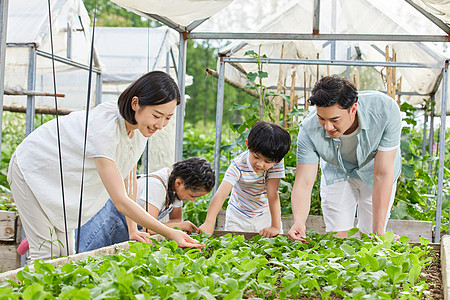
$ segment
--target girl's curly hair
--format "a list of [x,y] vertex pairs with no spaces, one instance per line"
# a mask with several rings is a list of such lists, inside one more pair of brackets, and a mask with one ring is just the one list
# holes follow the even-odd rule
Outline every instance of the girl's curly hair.
[[170,175],[168,182],[168,196],[166,206],[172,205],[175,200],[176,193],[173,189],[173,184],[178,177],[183,181],[185,188],[191,190],[195,192],[200,191],[205,191],[209,192],[213,187],[215,183],[215,174],[213,169],[210,163],[205,159],[197,157],[193,157],[177,162],[173,165],[173,169]]

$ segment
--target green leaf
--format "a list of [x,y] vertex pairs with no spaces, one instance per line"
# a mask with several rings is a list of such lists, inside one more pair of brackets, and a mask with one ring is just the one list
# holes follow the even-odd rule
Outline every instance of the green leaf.
[[411,269],[409,271],[408,275],[408,279],[411,284],[415,284],[420,275],[421,271],[421,267],[418,265],[413,265]]
[[355,251],[353,247],[349,245],[345,244],[342,244],[340,247],[344,252],[351,256],[355,255]]
[[236,290],[230,292],[222,299],[225,300],[238,300],[242,299],[242,291]]
[[354,235],[359,232],[359,228],[353,228],[348,231],[348,236],[349,238],[353,236]]

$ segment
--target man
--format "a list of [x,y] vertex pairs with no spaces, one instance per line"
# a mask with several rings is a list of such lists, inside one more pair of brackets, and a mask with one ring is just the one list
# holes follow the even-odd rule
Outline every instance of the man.
[[361,232],[368,233],[372,232],[378,235],[384,235],[395,193],[397,180],[401,170],[400,138],[401,134],[401,117],[399,107],[393,99],[384,94],[374,91],[364,91],[358,93],[354,84],[347,80],[334,75],[325,77],[318,81],[313,89],[309,103],[316,106],[316,111],[310,113],[300,125],[297,146],[297,161],[296,176],[291,198],[294,223],[288,234],[291,239],[304,241],[306,234],[305,223],[310,209],[311,193],[317,174],[319,160],[321,167],[321,204],[327,232],[336,232],[339,237],[347,237],[348,230],[354,227],[355,213],[357,209],[358,225]]

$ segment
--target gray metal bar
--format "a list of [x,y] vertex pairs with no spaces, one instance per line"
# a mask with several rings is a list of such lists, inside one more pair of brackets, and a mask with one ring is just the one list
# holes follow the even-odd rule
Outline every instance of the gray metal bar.
[[[74,61],[63,57],[54,55],[54,60],[59,62],[64,63],[71,66],[77,67],[84,70],[90,70],[88,66]],[[51,59],[52,59],[52,55],[51,54],[41,50],[37,49],[36,52],[37,55]],[[101,70],[93,66],[92,71],[97,73],[101,73]]]
[[70,59],[72,58],[72,30],[70,26],[70,24],[68,21],[67,26],[67,58]]
[[[162,49],[164,45],[167,38],[168,32],[169,32],[168,30],[170,29],[167,29],[163,38],[163,41],[162,41],[160,46],[156,57],[153,65],[151,71],[155,70],[156,66],[162,51]],[[150,71],[149,69],[148,71]]]
[[319,34],[320,18],[320,0],[314,0],[314,5],[313,24],[313,35],[315,35]]
[[[422,146],[422,156],[425,156],[426,152],[426,144],[427,130],[428,120],[428,116],[425,110],[424,117],[423,133]],[[426,111],[426,107],[427,107],[426,105],[425,109]]]
[[[37,52],[35,47],[30,48],[29,59],[28,77],[27,90],[34,90],[36,81],[36,66]],[[30,134],[34,129],[35,105],[35,95],[29,95],[27,96],[26,119],[26,136]]]
[[220,32],[192,32],[186,34],[186,39],[224,39],[231,40],[235,39],[250,40],[325,40],[348,41],[387,41],[396,42],[394,41],[403,42],[449,42],[449,37],[445,35],[410,35],[370,34],[317,34],[319,35],[296,33],[256,33],[238,32],[234,33]]
[[178,76],[177,74],[178,82],[178,88],[179,86],[181,100],[179,105],[177,106],[176,121],[176,129],[175,152],[175,162],[182,160],[183,152],[183,137],[184,125],[185,103],[185,85],[186,63],[186,51],[187,41],[184,37],[182,33],[180,33],[179,46],[179,53]]
[[95,106],[96,106],[102,103],[102,75],[101,73],[97,73],[96,76],[96,91],[95,102]]
[[[0,154],[1,152],[2,130],[3,101],[5,72],[5,67],[6,43],[8,9],[9,0],[0,0],[0,22],[1,26],[0,31]],[[0,163],[1,165],[1,160]]]
[[204,22],[209,19],[209,17],[204,19],[198,20],[196,20],[192,22],[188,25],[186,27],[186,31],[190,32],[196,28]]
[[426,17],[432,22],[448,34],[450,35],[450,27],[438,18],[436,17],[432,14],[425,10],[420,6],[415,3],[414,2],[414,1],[409,0],[405,0],[405,1],[421,13]]
[[439,156],[438,181],[436,206],[436,221],[435,240],[435,244],[440,242],[441,212],[442,208],[443,186],[444,174],[445,152],[446,128],[447,102],[448,84],[448,65],[449,61],[448,60],[445,62],[445,66],[443,74],[442,89],[441,115],[440,137]]
[[[415,96],[423,96],[427,97],[430,96],[429,94],[413,92],[408,92],[396,91],[396,95],[400,95],[400,96],[404,95]],[[296,86],[294,87],[295,91],[304,91],[305,89],[303,86]],[[273,90],[277,89],[277,86],[268,86],[267,89],[269,90]],[[285,86],[285,88],[286,90],[290,90],[290,86]],[[308,91],[309,91],[313,88],[306,87],[307,92]],[[387,93],[387,91],[378,90],[378,91],[383,93]]]
[[178,77],[178,73],[177,66],[174,54],[172,48],[170,48],[170,53],[172,61],[174,65],[174,68],[175,72],[177,75]]
[[[430,128],[428,142],[428,146],[430,158],[432,158],[433,156],[434,133],[434,128],[435,106],[434,102],[435,100],[435,96],[433,93],[430,100],[431,101],[431,105],[430,122]],[[428,168],[428,172],[431,177],[432,172],[433,162],[433,161],[430,159]]]
[[[397,67],[420,68],[442,68],[442,65],[431,65],[416,63],[389,62],[355,61],[323,60],[301,59],[282,59],[262,58],[261,61],[262,63],[275,64],[289,64],[312,65],[329,65],[352,66],[374,66]],[[224,57],[223,60],[228,63],[230,62],[247,63],[257,63],[257,60],[252,58],[244,58]]]
[[181,33],[186,32],[186,27],[176,23],[169,19],[159,15],[155,14],[151,14],[143,12],[139,12],[139,14],[143,14],[149,18],[153,19],[175,30]]
[[217,100],[216,111],[215,137],[214,158],[215,181],[215,185],[213,189],[213,195],[217,190],[219,185],[220,163],[221,134],[222,130],[223,112],[223,107],[224,87],[225,83],[224,82],[224,77],[225,79],[224,72],[225,64],[221,56],[220,58],[219,72],[218,83]]
[[166,67],[165,65],[166,73],[169,74],[170,72],[170,54],[169,50],[166,54]]
[[[351,47],[347,47],[347,61],[350,61],[351,59]],[[350,79],[350,65],[347,65],[346,70],[346,78],[349,79]]]

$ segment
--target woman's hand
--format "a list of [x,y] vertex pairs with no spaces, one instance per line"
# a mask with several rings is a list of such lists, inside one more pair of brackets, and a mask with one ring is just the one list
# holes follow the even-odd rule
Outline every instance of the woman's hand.
[[168,235],[166,235],[167,238],[173,240],[177,243],[179,247],[184,247],[182,248],[189,247],[195,247],[200,249],[205,247],[205,245],[200,243],[196,240],[192,238],[188,235],[182,231],[178,230],[172,229],[172,232]]
[[135,232],[130,233],[129,238],[129,240],[135,240],[139,242],[147,243],[151,242],[150,238],[150,234],[146,232],[137,231],[133,231]]

